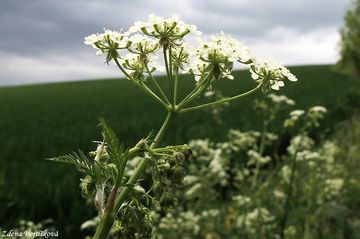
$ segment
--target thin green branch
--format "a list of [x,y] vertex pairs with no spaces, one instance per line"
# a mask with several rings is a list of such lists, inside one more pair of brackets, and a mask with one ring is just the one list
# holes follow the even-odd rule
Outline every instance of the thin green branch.
[[251,94],[257,91],[261,86],[261,84],[260,84],[255,88],[253,88],[253,89],[242,94],[231,97],[226,98],[216,101],[200,105],[192,107],[186,108],[180,110],[180,113],[183,113],[197,110],[202,109],[207,107],[216,105],[221,104],[227,102],[233,101],[243,97]]
[[174,71],[175,73],[175,77],[174,90],[174,94],[173,103],[175,106],[177,101],[178,85],[178,80],[179,76],[178,71],[179,71],[178,67],[175,67]]
[[167,57],[166,47],[163,47],[163,51],[165,66],[167,74],[169,85],[170,92],[171,98],[172,100],[173,98],[173,90],[172,79],[171,74]]
[[[172,89],[171,87],[173,98],[174,100],[175,98],[175,94],[174,83],[173,72],[172,55],[172,47],[173,46],[169,45],[168,56],[169,63],[169,67],[170,79],[172,83]],[[175,102],[173,99],[173,106],[175,106]]]
[[170,102],[167,97],[166,95],[160,86],[157,81],[152,74],[149,69],[147,65],[147,64],[145,65],[148,75],[149,73],[150,78],[153,82],[154,84],[157,88],[160,93],[167,104],[170,104]]
[[208,87],[211,82],[212,72],[211,70],[204,78],[200,80],[199,84],[195,87],[193,91],[192,91],[182,100],[178,106],[179,109],[181,109],[185,106],[193,101],[197,96],[201,94],[201,92]]
[[148,94],[158,101],[160,103],[161,103],[167,110],[169,106],[154,93],[144,82],[140,81],[140,83],[136,82],[139,87],[143,87],[145,92],[148,92]]
[[133,79],[132,78],[125,70],[121,65],[118,60],[119,59],[114,58],[114,60],[116,64],[118,67],[128,79],[132,81],[141,89],[146,93],[156,100],[166,108],[168,108],[168,105],[157,96],[151,89],[147,87],[144,83],[142,84]]
[[293,186],[295,177],[296,165],[297,167],[296,160],[297,150],[296,148],[293,156],[291,159],[291,170],[290,179],[287,190],[286,197],[283,207],[284,209],[284,213],[282,219],[281,217],[280,226],[280,239],[285,239],[285,231],[287,223],[289,212],[290,207],[290,203],[292,196],[293,190]]
[[[263,123],[262,132],[261,137],[259,153],[262,157],[264,152],[266,140],[266,135],[268,122],[265,120]],[[253,189],[256,186],[259,173],[260,167],[260,163],[259,159],[256,163],[255,171],[253,180],[252,185]]]

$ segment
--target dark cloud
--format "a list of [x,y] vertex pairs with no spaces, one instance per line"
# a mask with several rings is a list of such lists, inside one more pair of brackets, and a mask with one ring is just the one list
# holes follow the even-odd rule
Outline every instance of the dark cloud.
[[[57,57],[72,60],[79,62],[81,56],[90,50],[83,45],[83,37],[95,32],[101,32],[103,27],[118,30],[122,27],[126,30],[135,20],[146,20],[148,14],[153,12],[160,15],[170,16],[176,13],[182,16],[185,21],[196,24],[201,31],[208,34],[212,34],[221,30],[249,41],[278,41],[282,36],[274,35],[274,29],[284,29],[300,36],[309,33],[326,28],[337,29],[340,25],[346,9],[349,5],[350,0],[252,0],[224,0],[220,1],[212,0],[190,0],[174,1],[158,0],[154,1],[140,0],[125,1],[109,0],[96,1],[92,0],[70,0],[58,1],[36,0],[0,0],[0,54],[6,55],[11,60],[23,58],[32,59],[40,64],[44,64],[51,58],[53,62]],[[0,79],[8,76],[0,73]],[[30,80],[31,74],[24,73]],[[17,71],[17,79],[22,78]],[[7,59],[0,59],[3,64]]]

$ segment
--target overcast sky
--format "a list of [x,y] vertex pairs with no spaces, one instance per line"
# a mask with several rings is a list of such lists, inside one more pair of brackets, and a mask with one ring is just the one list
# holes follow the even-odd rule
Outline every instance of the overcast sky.
[[206,35],[215,34],[221,30],[244,42],[254,50],[256,55],[278,60],[288,65],[328,63],[334,63],[338,58],[339,27],[341,26],[345,12],[349,8],[351,0],[192,0],[133,0],[129,1],[111,0],[94,1],[90,0],[0,0],[0,86],[97,78],[119,76],[118,70],[103,63],[105,59],[96,56],[93,48],[83,45],[83,38],[92,33],[101,32],[104,27],[114,30],[127,29],[134,22],[138,20],[146,20],[148,15],[152,13],[167,17],[177,14],[181,16],[185,22],[197,25],[199,30]]

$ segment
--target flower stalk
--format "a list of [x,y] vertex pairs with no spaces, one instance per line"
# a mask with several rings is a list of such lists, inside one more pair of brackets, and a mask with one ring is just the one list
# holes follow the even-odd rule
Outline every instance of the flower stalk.
[[[147,22],[137,22],[125,33],[108,30],[101,34],[93,34],[85,38],[85,44],[97,49],[97,55],[105,55],[105,63],[113,61],[123,74],[139,88],[165,108],[167,112],[166,118],[151,144],[147,145],[147,138],[142,140],[134,147],[130,149],[125,149],[111,129],[107,127],[105,121],[101,121],[103,132],[104,141],[101,146],[103,150],[96,151],[96,165],[82,153],[80,155],[60,157],[54,160],[75,164],[78,170],[87,174],[87,182],[92,182],[93,178],[101,187],[95,200],[98,205],[102,205],[99,211],[100,221],[93,238],[98,239],[107,238],[115,220],[124,221],[136,212],[135,221],[141,218],[146,222],[143,226],[147,226],[146,235],[151,234],[151,221],[149,214],[148,203],[143,206],[132,193],[131,199],[127,200],[131,192],[143,194],[147,199],[151,198],[137,182],[151,162],[155,162],[153,177],[160,168],[171,170],[174,176],[167,187],[165,193],[161,193],[160,206],[166,206],[175,205],[174,188],[181,185],[186,173],[183,165],[190,154],[181,151],[181,146],[158,148],[163,137],[178,114],[186,113],[226,103],[240,99],[254,93],[260,88],[264,93],[273,90],[277,90],[284,85],[284,79],[296,82],[296,78],[285,67],[278,63],[256,59],[249,48],[239,41],[223,33],[213,36],[210,41],[200,41],[197,48],[191,46],[184,38],[189,34],[200,35],[194,25],[186,24],[177,17],[166,19],[151,14]],[[215,101],[186,108],[186,106],[192,103],[217,80],[234,79],[232,73],[235,62],[248,66],[257,86],[247,92]],[[177,104],[180,83],[179,72],[187,74],[191,74],[197,82],[193,90]],[[162,55],[169,85],[169,95],[165,93],[152,73],[163,68],[157,64],[157,57]],[[137,156],[142,158],[127,179],[125,172],[127,162]],[[104,187],[112,188],[106,197]],[[148,84],[148,77],[152,83],[152,88]],[[151,190],[156,186],[152,185]]]
[[[102,216],[100,222],[99,226],[98,226],[93,239],[106,239],[109,232],[114,222],[115,218],[114,214],[118,211],[123,203],[130,192],[132,188],[128,186],[124,186],[124,187],[119,195],[116,199],[113,207]],[[169,112],[166,118],[156,136],[153,142],[150,146],[150,149],[153,149],[157,147],[164,135],[166,131],[169,127],[175,117],[175,112]],[[150,158],[142,158],[142,159],[136,168],[134,172],[126,184],[127,185],[134,185],[145,170],[149,164]]]

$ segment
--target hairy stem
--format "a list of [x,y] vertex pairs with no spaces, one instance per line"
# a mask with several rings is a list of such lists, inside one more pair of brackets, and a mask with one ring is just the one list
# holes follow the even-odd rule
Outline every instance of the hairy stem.
[[[131,187],[125,185],[124,187],[115,201],[113,208],[108,208],[101,218],[100,223],[93,238],[94,239],[103,239],[107,238],[107,236],[115,220],[114,215],[119,209],[124,202],[127,196],[131,192]],[[174,112],[169,112],[162,126],[156,136],[153,142],[150,146],[150,149],[153,149],[157,147],[166,131],[174,119],[176,115]],[[145,170],[148,165],[150,160],[147,158],[143,158],[138,165],[132,175],[129,179],[126,185],[134,185]]]

